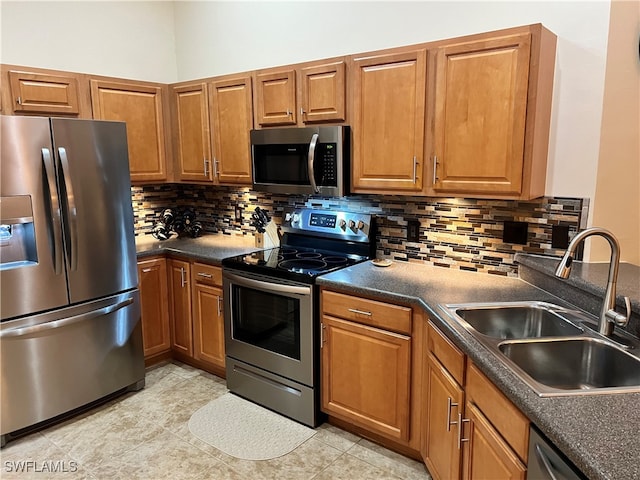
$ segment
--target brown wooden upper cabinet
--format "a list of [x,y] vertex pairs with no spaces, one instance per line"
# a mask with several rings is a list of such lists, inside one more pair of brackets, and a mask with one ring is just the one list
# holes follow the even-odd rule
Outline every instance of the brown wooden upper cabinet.
[[203,81],[186,85],[172,87],[172,99],[174,146],[177,176],[180,181],[212,182],[213,177],[213,161],[211,153],[207,86]]
[[477,40],[442,45],[432,52],[432,75],[433,99],[428,122],[433,128],[428,134],[430,173],[428,193],[432,195],[530,199],[544,195],[553,76],[555,60],[555,36],[540,25],[521,28],[516,32],[502,35],[498,32]]
[[235,184],[248,185],[252,184],[251,151],[249,133],[253,126],[252,91],[252,84],[250,75],[238,77],[221,79],[209,83],[210,100],[210,117],[213,128],[214,168],[215,177],[220,184]]
[[141,183],[146,182],[163,181],[167,179],[167,169],[164,118],[165,105],[164,92],[165,87],[158,84],[139,82],[124,82],[109,80],[91,79],[91,97],[94,119],[124,121],[127,125],[127,132],[131,181]]
[[88,79],[79,73],[2,64],[1,69],[0,92],[2,101],[0,105],[2,113],[8,115],[25,115],[56,116],[87,118],[92,118],[91,110]]
[[353,66],[351,70],[352,100],[351,120],[353,144],[352,157],[353,191],[357,193],[400,193],[421,192],[423,188],[423,164],[426,78],[426,49],[352,59]]
[[252,180],[249,133],[253,125],[251,76],[246,75],[234,77],[223,77],[186,84],[179,84],[172,86],[172,103],[174,138],[177,176],[180,181],[250,185]]
[[256,99],[255,122],[257,127],[297,125],[332,122],[344,122],[346,118],[346,68],[344,60],[329,60],[290,67],[284,67],[259,71],[255,75],[255,95]]
[[9,76],[13,106],[13,112],[17,114],[22,113],[78,116],[79,110],[78,79],[73,76],[51,75],[18,71],[10,71]]

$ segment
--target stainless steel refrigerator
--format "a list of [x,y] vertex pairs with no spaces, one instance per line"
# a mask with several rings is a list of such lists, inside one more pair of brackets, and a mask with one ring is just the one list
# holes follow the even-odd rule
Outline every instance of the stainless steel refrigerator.
[[2,444],[26,428],[69,412],[122,389],[141,389],[144,385],[144,365],[126,134],[125,123],[57,118],[0,116],[0,275],[1,433]]

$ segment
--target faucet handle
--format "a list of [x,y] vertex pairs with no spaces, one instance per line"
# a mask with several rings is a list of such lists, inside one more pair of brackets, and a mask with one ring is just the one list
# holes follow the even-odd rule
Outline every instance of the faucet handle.
[[606,313],[607,318],[612,322],[619,326],[626,326],[630,319],[631,313],[632,311],[629,297],[625,296],[624,298],[625,304],[625,313],[623,314],[617,312],[613,309],[608,310]]

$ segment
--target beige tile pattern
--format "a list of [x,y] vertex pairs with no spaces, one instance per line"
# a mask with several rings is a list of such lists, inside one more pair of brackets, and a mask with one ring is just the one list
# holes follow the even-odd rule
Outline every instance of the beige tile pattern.
[[228,391],[224,380],[180,363],[169,363],[147,371],[145,390],[127,394],[71,419],[8,444],[0,453],[2,479],[38,480],[51,479],[87,479],[91,480],[114,479],[204,479],[227,480],[255,479],[320,480],[343,479],[405,479],[430,480],[429,475],[423,464],[390,451],[350,433],[328,424],[320,426],[316,435],[285,456],[265,461],[248,461],[229,456],[193,436],[188,429],[188,420],[197,409]]

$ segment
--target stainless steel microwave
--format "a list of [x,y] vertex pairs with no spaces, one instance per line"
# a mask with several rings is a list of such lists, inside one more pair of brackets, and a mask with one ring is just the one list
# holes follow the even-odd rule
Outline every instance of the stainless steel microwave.
[[321,127],[286,128],[252,130],[250,134],[252,150],[253,190],[277,193],[334,196],[343,196],[348,194],[350,177],[350,130],[348,126],[325,126]]

